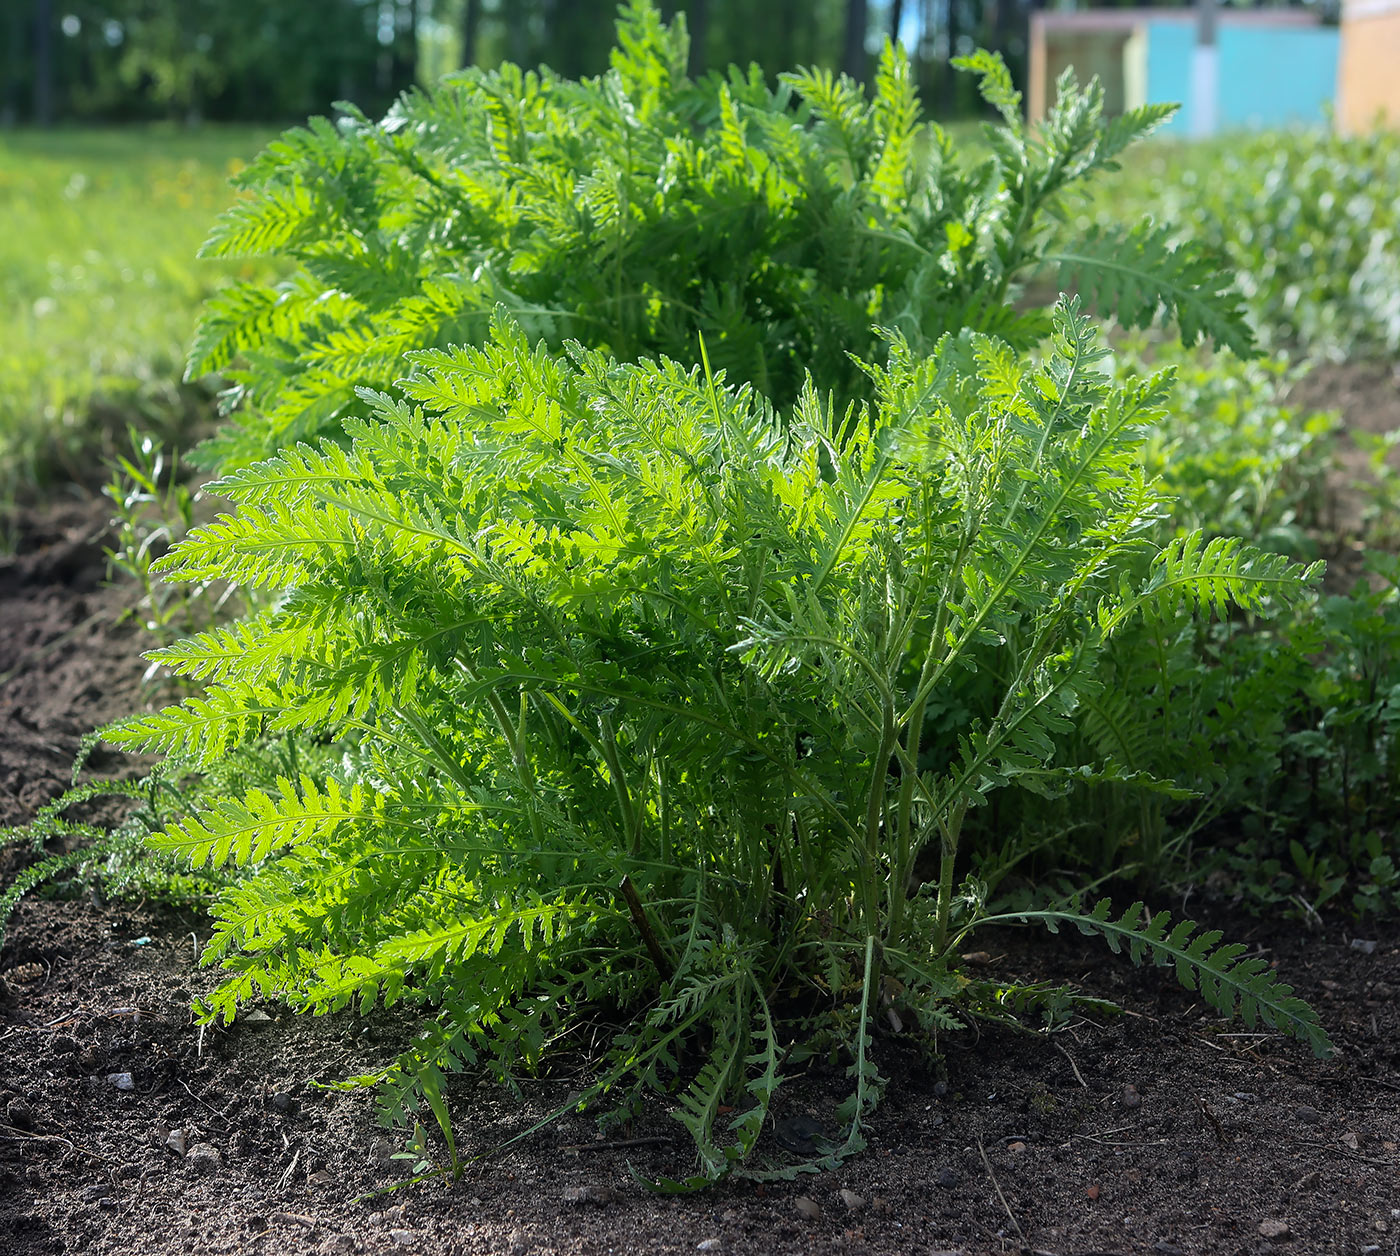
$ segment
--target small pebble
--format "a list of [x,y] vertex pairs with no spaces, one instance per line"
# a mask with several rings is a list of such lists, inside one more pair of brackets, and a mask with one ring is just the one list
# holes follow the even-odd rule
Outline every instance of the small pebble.
[[268,1100],[269,1106],[279,1113],[286,1115],[295,1115],[299,1108],[299,1102],[294,1096],[286,1092],[278,1092],[271,1095]]
[[1086,1196],[1091,1200],[1097,1200],[1101,1194],[1099,1184],[1091,1184],[1086,1190]]
[[185,1156],[187,1148],[187,1136],[184,1130],[177,1129],[170,1131],[165,1140],[165,1146],[181,1157]]
[[717,1237],[713,1237],[700,1241],[696,1246],[696,1250],[700,1252],[717,1252],[723,1250],[723,1240]]
[[389,1232],[389,1238],[391,1242],[399,1246],[411,1246],[416,1242],[417,1236],[413,1231],[402,1229],[391,1229]]
[[1291,1231],[1287,1222],[1277,1219],[1265,1219],[1259,1223],[1258,1231],[1262,1237],[1273,1239],[1289,1237]]
[[1313,1125],[1319,1124],[1322,1118],[1318,1110],[1308,1105],[1302,1105],[1294,1109],[1293,1114],[1294,1120],[1302,1124]]
[[189,1149],[186,1158],[189,1163],[200,1173],[211,1173],[218,1169],[223,1161],[220,1152],[210,1143],[199,1143]]
[[244,1013],[238,1018],[240,1023],[250,1028],[259,1029],[270,1027],[273,1023],[272,1017],[259,1009],[253,1009]]
[[1340,1142],[1351,1151],[1355,1152],[1359,1150],[1360,1142],[1358,1135],[1354,1132],[1348,1131],[1342,1135]]
[[1128,1083],[1123,1086],[1120,1099],[1121,1106],[1127,1109],[1136,1109],[1140,1107],[1142,1102],[1141,1096],[1135,1085]]
[[1378,945],[1378,941],[1371,939],[1367,939],[1353,938],[1350,943],[1350,949],[1369,955],[1374,954]]
[[848,1210],[856,1212],[865,1208],[867,1201],[861,1194],[843,1188],[839,1193],[839,1197]]
[[803,1196],[797,1198],[794,1202],[795,1209],[804,1218],[810,1220],[818,1220],[822,1214],[821,1206],[808,1197]]
[[566,1187],[563,1193],[564,1201],[577,1206],[588,1205],[602,1206],[613,1203],[616,1197],[614,1190],[605,1184],[589,1183]]
[[132,1075],[128,1072],[107,1074],[106,1080],[118,1090],[127,1092],[134,1091],[136,1087]]
[[23,1130],[27,1130],[33,1127],[34,1117],[32,1110],[24,1100],[17,1098],[10,1101],[6,1109],[7,1120],[10,1125]]
[[1016,1140],[1007,1144],[1007,1150],[1014,1154],[1019,1154],[1024,1153],[1027,1149],[1027,1145],[1024,1141]]
[[85,1200],[91,1202],[100,1199],[107,1194],[107,1189],[106,1185],[93,1183],[83,1188],[82,1195]]
[[952,1168],[945,1167],[939,1170],[935,1180],[938,1186],[945,1189],[952,1189],[958,1186],[960,1182],[959,1174]]
[[529,1239],[525,1231],[519,1227],[511,1231],[508,1241],[510,1250],[514,1252],[523,1252],[530,1246]]

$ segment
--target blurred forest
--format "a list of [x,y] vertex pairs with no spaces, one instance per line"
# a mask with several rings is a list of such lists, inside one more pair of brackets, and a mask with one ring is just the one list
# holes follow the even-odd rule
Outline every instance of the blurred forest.
[[[334,100],[350,100],[372,114],[382,112],[400,91],[464,65],[542,64],[573,78],[605,70],[618,0],[5,0],[0,26],[0,122],[7,125],[150,120],[281,122],[328,110]],[[1035,0],[687,0],[661,4],[667,15],[684,9],[691,33],[693,74],[734,62],[756,62],[770,74],[801,65],[824,65],[863,78],[886,37],[900,36],[917,66],[926,103],[948,117],[975,109],[971,82],[948,71],[948,59],[979,44],[1002,52],[1019,80],[1025,61],[1027,15]]]

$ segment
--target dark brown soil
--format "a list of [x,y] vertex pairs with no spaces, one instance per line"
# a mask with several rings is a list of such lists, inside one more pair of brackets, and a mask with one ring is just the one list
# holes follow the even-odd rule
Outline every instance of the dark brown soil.
[[[1400,936],[1392,929],[1355,949],[1343,929],[1322,937],[1235,922],[1233,935],[1260,946],[1319,1008],[1341,1052],[1322,1064],[1277,1037],[1217,1023],[1158,970],[1135,970],[1084,939],[988,935],[995,974],[1065,978],[1123,1003],[1125,1016],[1078,1023],[1051,1038],[985,1031],[946,1040],[947,1082],[941,1085],[910,1042],[883,1038],[878,1058],[891,1081],[865,1153],[839,1172],[761,1187],[739,1181],[695,1197],[656,1199],[630,1174],[682,1174],[691,1168],[685,1133],[661,1114],[632,1132],[672,1141],[603,1151],[588,1117],[572,1117],[449,1184],[434,1182],[357,1201],[406,1174],[374,1120],[370,1097],[309,1087],[385,1063],[403,1037],[394,1018],[299,1021],[266,1009],[272,1020],[201,1031],[189,1022],[188,999],[211,982],[190,963],[203,923],[138,909],[36,901],[23,906],[4,959],[8,999],[0,1007],[0,1250],[10,1253],[323,1252],[693,1253],[713,1238],[731,1253],[866,1252],[1393,1252],[1400,1229],[1400,1080],[1397,1049]],[[466,1082],[455,1097],[458,1138],[468,1155],[495,1146],[565,1100],[575,1079],[528,1083],[522,1101],[491,1085]],[[795,1084],[781,1115],[804,1109],[826,1118],[840,1091],[836,1074],[816,1073]],[[792,1160],[771,1141],[763,1149],[774,1163]]]
[[[1384,362],[1360,362],[1343,364],[1327,363],[1317,364],[1290,392],[1289,403],[1301,412],[1338,410],[1343,415],[1347,431],[1380,435],[1400,428],[1400,367]],[[1332,518],[1328,521],[1339,542],[1328,558],[1327,588],[1341,593],[1350,587],[1360,573],[1365,544],[1361,538],[1366,531],[1379,529],[1393,539],[1400,520],[1392,518],[1368,520],[1368,495],[1357,488],[1374,480],[1368,453],[1347,438],[1340,443],[1328,499]],[[1389,464],[1400,472],[1400,447],[1390,453]]]
[[16,555],[0,558],[0,827],[22,823],[69,784],[73,762],[83,736],[98,724],[134,710],[139,701],[143,666],[137,652],[143,648],[135,621],[120,622],[131,600],[129,593],[105,586],[106,502],[87,496],[64,499],[23,515],[16,523]]
[[[1400,1252],[1400,925],[1353,937],[1342,924],[1315,935],[1290,922],[1211,921],[1271,958],[1322,1015],[1340,1055],[1319,1063],[1295,1044],[1213,1019],[1162,970],[1137,970],[1086,939],[1010,933],[982,936],[994,976],[1064,980],[1123,1004],[1124,1015],[1081,1020],[1051,1038],[990,1029],[944,1039],[945,1079],[905,1036],[879,1039],[877,1060],[890,1082],[866,1151],[839,1172],[763,1186],[736,1181],[699,1196],[657,1199],[632,1175],[683,1175],[693,1167],[686,1137],[661,1102],[625,1136],[649,1140],[607,1149],[587,1116],[571,1116],[496,1158],[471,1164],[462,1179],[382,1192],[408,1172],[374,1117],[372,1096],[313,1087],[386,1064],[413,1030],[400,1016],[291,1018],[272,1005],[224,1030],[192,1026],[187,1006],[214,978],[192,963],[207,924],[153,907],[31,899],[16,913],[0,965],[0,1253],[422,1253],[878,1253],[1384,1253]],[[136,633],[116,623],[126,598],[102,587],[101,506],[75,501],[26,521],[19,558],[0,561],[0,824],[20,821],[64,787],[80,736],[95,723],[140,705]],[[468,1156],[493,1148],[566,1100],[578,1076],[525,1083],[522,1097],[467,1078],[453,1096],[458,1144]],[[779,1119],[803,1111],[822,1120],[841,1097],[841,1071],[814,1069],[782,1091]],[[761,1153],[773,1165],[793,1160],[766,1135]],[[1374,397],[1395,407],[1394,383],[1380,378]],[[1338,382],[1306,403],[1338,405]]]

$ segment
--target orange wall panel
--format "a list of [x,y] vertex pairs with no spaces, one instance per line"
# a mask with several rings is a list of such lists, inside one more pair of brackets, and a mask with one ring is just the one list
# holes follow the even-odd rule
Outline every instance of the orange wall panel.
[[1348,132],[1365,131],[1382,119],[1391,126],[1400,126],[1400,0],[1388,5],[1372,0],[1368,3],[1350,4],[1344,7],[1341,34],[1337,118],[1340,128]]

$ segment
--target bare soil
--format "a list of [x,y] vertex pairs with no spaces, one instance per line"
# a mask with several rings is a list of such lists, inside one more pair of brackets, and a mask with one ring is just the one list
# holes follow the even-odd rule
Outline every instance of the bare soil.
[[[1291,389],[1288,401],[1298,412],[1340,411],[1347,431],[1379,435],[1400,428],[1400,365],[1377,360],[1348,363],[1319,363]],[[1327,589],[1339,592],[1349,589],[1360,573],[1365,546],[1362,539],[1368,506],[1365,494],[1357,491],[1357,486],[1373,479],[1368,453],[1346,438],[1339,445],[1337,466],[1333,469],[1328,500],[1330,518],[1328,522],[1336,543],[1328,555]],[[1400,471],[1400,446],[1388,456],[1391,467]],[[1385,519],[1385,531],[1393,536],[1400,522]]]
[[[271,1004],[225,1029],[193,1026],[188,1003],[215,980],[192,962],[208,924],[161,908],[78,899],[26,901],[14,918],[0,961],[0,1253],[438,1253],[874,1253],[1384,1253],[1400,1251],[1400,924],[1354,936],[1340,921],[1317,933],[1190,903],[1191,910],[1268,957],[1321,1013],[1339,1052],[1319,1063],[1294,1043],[1213,1019],[1162,970],[1137,970],[1087,939],[1010,932],[983,936],[987,973],[1066,982],[1122,1004],[1122,1015],[1084,1018],[1054,1037],[985,1029],[944,1038],[941,1069],[906,1036],[879,1039],[877,1060],[890,1082],[866,1152],[838,1172],[767,1185],[735,1181],[694,1197],[657,1198],[637,1178],[690,1171],[688,1139],[660,1102],[636,1125],[603,1141],[590,1117],[574,1115],[467,1170],[461,1179],[386,1190],[407,1175],[400,1142],[376,1126],[372,1096],[316,1087],[385,1064],[414,1029],[400,1016],[292,1018]],[[103,586],[101,503],[75,499],[25,518],[19,557],[0,561],[0,824],[20,823],[64,787],[83,732],[141,704],[137,630],[118,623],[126,598]],[[492,1149],[562,1103],[580,1084],[568,1065],[517,1095],[467,1077],[452,1097],[460,1147],[469,1156]],[[777,1118],[829,1118],[843,1091],[841,1069],[816,1067],[783,1091]],[[1400,392],[1384,370],[1372,381],[1348,374],[1295,401],[1333,407],[1351,386],[1368,414],[1388,406],[1389,424],[1400,424]],[[771,1165],[796,1162],[767,1134],[760,1151]],[[0,882],[15,872],[15,853],[0,851]]]

